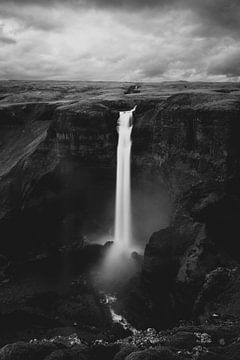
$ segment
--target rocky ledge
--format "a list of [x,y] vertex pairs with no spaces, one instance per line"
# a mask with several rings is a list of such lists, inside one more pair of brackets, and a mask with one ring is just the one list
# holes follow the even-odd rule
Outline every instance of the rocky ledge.
[[82,340],[76,332],[67,335],[59,335],[51,338],[26,342],[21,341],[7,345],[0,349],[0,358],[4,360],[33,360],[58,360],[62,359],[71,360],[77,359],[86,360],[96,360],[100,359],[113,360],[186,360],[190,359],[209,360],[238,360],[240,355],[239,328],[240,322],[220,319],[217,317],[204,325],[199,326],[193,325],[183,325],[168,331],[156,332],[156,330],[150,328],[144,331],[139,331],[133,336],[113,342],[98,339],[89,343],[89,342]]

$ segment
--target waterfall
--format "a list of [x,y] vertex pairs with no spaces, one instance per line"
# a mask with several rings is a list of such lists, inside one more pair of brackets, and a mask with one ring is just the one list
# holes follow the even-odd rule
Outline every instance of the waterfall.
[[113,244],[109,248],[104,258],[101,270],[101,277],[102,285],[107,288],[108,286],[113,287],[117,285],[122,281],[127,281],[136,271],[136,263],[130,255],[135,248],[133,248],[131,221],[131,134],[133,125],[132,122],[132,117],[136,107],[130,111],[120,112],[117,128],[118,134],[117,160],[116,181],[115,219]]
[[133,112],[135,111],[136,107],[130,111],[120,112],[117,129],[119,134],[117,152],[117,165],[116,188],[115,222],[114,245],[116,249],[121,252],[128,252],[131,246],[131,193],[131,138],[132,126],[133,128],[132,120]]

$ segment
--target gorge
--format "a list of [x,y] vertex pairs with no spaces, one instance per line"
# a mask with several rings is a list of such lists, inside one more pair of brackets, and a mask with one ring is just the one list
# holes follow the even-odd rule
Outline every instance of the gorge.
[[[240,87],[238,83],[208,83],[168,82],[156,84],[142,84],[91,82],[55,82],[1,81],[0,86],[0,255],[1,294],[0,309],[0,359],[31,359],[33,352],[36,359],[116,359],[239,359],[240,273],[238,248],[240,204],[240,148],[239,141]],[[94,271],[111,249],[114,230],[117,134],[116,127],[120,112],[126,112],[128,120],[134,105],[132,135],[132,235],[144,253],[133,252],[131,256],[136,270],[126,282],[121,282],[116,290],[118,300],[114,306],[115,313],[120,314],[138,331],[134,334],[111,321],[111,315],[97,286],[92,282],[89,272]],[[117,223],[115,240],[120,237]]]

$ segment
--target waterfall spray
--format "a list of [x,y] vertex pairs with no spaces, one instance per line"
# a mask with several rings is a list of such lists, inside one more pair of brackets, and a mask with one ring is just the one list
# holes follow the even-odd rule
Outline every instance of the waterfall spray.
[[120,112],[117,129],[119,136],[118,140],[117,155],[116,191],[115,216],[115,224],[113,244],[109,248],[104,259],[103,266],[101,270],[101,280],[105,287],[119,285],[119,281],[125,281],[131,277],[133,273],[135,273],[137,264],[130,255],[134,249],[133,246],[131,224],[131,134],[133,126],[132,122],[133,112],[135,111],[136,107],[130,111]]
[[136,107],[130,111],[121,112],[118,121],[118,127],[117,127],[119,135],[117,153],[116,199],[115,214],[115,222],[114,245],[117,251],[122,252],[127,252],[130,250],[132,233],[131,232],[131,144],[132,120],[133,112],[135,111]]

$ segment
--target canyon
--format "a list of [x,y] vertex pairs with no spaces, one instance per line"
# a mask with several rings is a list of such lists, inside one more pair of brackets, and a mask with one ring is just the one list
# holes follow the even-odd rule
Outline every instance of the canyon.
[[[12,359],[11,351],[26,354],[31,354],[39,348],[46,355],[39,355],[39,359],[45,359],[52,351],[69,352],[69,359],[98,359],[101,352],[106,359],[233,359],[239,359],[240,273],[238,243],[239,236],[240,194],[240,145],[239,141],[240,87],[239,83],[170,82],[150,84],[140,83],[0,81],[0,271],[1,293],[0,309],[1,359]],[[99,262],[110,243],[106,234],[112,232],[117,140],[116,126],[120,111],[131,110],[134,106],[132,137],[132,185],[136,208],[133,217],[136,221],[135,240],[141,244],[142,254],[132,254],[138,270],[125,284],[118,284],[116,312],[123,314],[138,331],[135,336],[113,323],[107,307],[96,288],[85,275],[90,266]],[[95,243],[100,238],[107,241]]]

